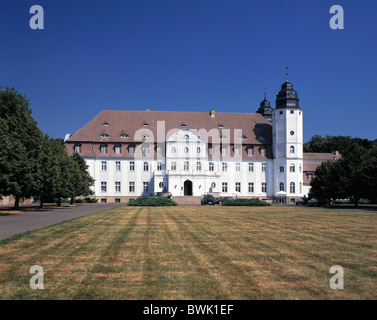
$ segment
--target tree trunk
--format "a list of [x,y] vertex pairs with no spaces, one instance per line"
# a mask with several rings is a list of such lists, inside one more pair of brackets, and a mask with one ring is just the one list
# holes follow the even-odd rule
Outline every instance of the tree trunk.
[[61,197],[58,197],[57,206],[59,206],[60,208],[61,204]]
[[353,199],[355,200],[355,207],[358,207],[358,203],[359,199],[357,198]]
[[43,208],[43,205],[44,203],[42,198],[40,201],[40,208]]
[[71,199],[70,204],[73,205],[74,203],[74,197],[71,197]]
[[15,198],[14,209],[17,210],[19,209],[19,205],[20,197],[19,196],[15,196]]

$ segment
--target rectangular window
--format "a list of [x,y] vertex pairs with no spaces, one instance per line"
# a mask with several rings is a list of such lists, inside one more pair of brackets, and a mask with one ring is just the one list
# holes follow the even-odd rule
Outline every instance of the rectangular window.
[[157,170],[160,171],[162,170],[162,162],[157,162]]
[[222,165],[222,171],[226,172],[228,167],[227,163],[223,162]]
[[222,155],[228,155],[228,148],[227,147],[223,147],[222,150]]
[[171,171],[176,171],[177,169],[177,165],[175,161],[171,163]]
[[239,156],[241,152],[240,153],[240,148],[239,147],[235,147],[234,150],[235,155],[238,156]]
[[149,166],[148,162],[144,162],[143,166],[143,170],[145,171],[149,171]]
[[121,154],[121,146],[115,146],[115,154],[119,154],[117,155]]
[[101,192],[107,192],[107,182],[103,182],[105,181],[101,182]]
[[253,172],[254,170],[254,163],[249,163],[249,172]]
[[107,146],[101,146],[101,153],[103,154],[107,154]]
[[240,163],[236,163],[236,171],[239,172],[241,167],[241,164]]
[[107,199],[103,198],[101,198],[101,203],[107,203]]
[[129,191],[130,193],[134,193],[135,191],[135,182],[129,182]]
[[120,203],[121,201],[121,199],[119,198],[115,198],[115,203]]
[[284,166],[280,166],[280,172],[284,172]]
[[142,153],[144,156],[149,155],[149,146],[146,146],[142,147]]
[[262,172],[266,172],[266,167],[267,167],[266,163],[262,163]]
[[199,171],[203,170],[202,169],[201,162],[197,162],[196,166],[196,170]]
[[102,161],[101,164],[101,170],[103,171],[107,171],[107,161]]
[[241,192],[241,183],[240,182],[236,182],[235,185],[235,191],[237,192]]
[[121,182],[117,181],[116,183],[115,181],[115,192],[121,192]]
[[190,162],[186,161],[184,163],[184,171],[188,171],[189,169],[189,163]]
[[222,185],[222,191],[223,193],[227,193],[228,191],[228,186],[227,182],[223,182]]
[[116,164],[115,168],[116,166],[116,171],[120,171],[121,169],[121,162],[120,161],[116,161],[115,164]]
[[75,148],[75,152],[80,154],[81,152],[81,146],[80,145],[76,145]]
[[267,192],[267,183],[266,182],[262,182],[262,192],[265,192],[263,193]]
[[248,185],[248,192],[250,193],[254,193],[254,183],[253,182],[249,182]]
[[214,171],[214,164],[215,163],[211,162],[209,164],[209,171]]
[[135,147],[134,146],[130,146],[129,149],[129,153],[130,155],[134,155],[135,153]]
[[261,156],[266,156],[266,150],[267,149],[264,148],[260,149]]
[[135,162],[134,161],[130,161],[130,171],[135,171]]
[[248,148],[247,151],[248,156],[253,156],[253,148]]
[[157,147],[157,153],[158,155],[162,155],[162,147]]
[[143,182],[143,192],[148,192],[148,182]]
[[210,147],[208,149],[208,155],[211,155],[212,157],[213,153],[213,149],[214,148]]

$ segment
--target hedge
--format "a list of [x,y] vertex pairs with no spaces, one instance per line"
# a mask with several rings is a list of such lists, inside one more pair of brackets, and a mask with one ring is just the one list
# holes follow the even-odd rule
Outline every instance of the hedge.
[[151,196],[147,197],[146,196],[144,197],[140,197],[136,199],[130,199],[128,206],[177,206],[177,203],[173,200],[169,198],[159,197],[155,197]]
[[236,199],[224,201],[222,204],[222,206],[271,206],[271,204],[258,198],[255,198],[251,199]]

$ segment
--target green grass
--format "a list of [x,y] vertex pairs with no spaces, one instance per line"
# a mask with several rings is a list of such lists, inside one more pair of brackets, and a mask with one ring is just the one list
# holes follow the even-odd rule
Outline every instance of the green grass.
[[[377,214],[373,212],[297,207],[225,207],[181,206],[177,207],[121,207],[93,214],[20,235],[0,242],[0,299],[377,299]],[[43,266],[45,275],[45,290],[32,290],[29,286],[29,268],[34,265]],[[333,265],[341,265],[345,271],[344,290],[333,290],[328,286],[332,275],[328,272]]]

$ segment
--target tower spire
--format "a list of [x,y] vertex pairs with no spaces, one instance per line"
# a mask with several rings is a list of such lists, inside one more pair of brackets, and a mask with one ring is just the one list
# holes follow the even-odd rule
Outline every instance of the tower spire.
[[264,100],[266,100],[266,96],[267,90],[265,87],[264,92]]
[[286,68],[286,82],[288,82],[288,65]]

